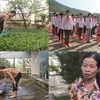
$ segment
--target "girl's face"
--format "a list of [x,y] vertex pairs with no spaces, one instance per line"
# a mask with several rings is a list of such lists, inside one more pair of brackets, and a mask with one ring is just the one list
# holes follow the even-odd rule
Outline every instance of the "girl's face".
[[3,72],[3,69],[0,69],[0,73]]
[[11,13],[10,16],[13,17],[17,14]]
[[70,14],[70,11],[66,13],[69,17]]
[[92,15],[90,13],[89,18],[92,18]]
[[80,15],[81,19],[83,16],[84,15]]
[[96,75],[99,70],[97,67],[97,62],[92,58],[85,58],[83,61],[82,68],[81,66],[82,73],[85,79],[95,78]]

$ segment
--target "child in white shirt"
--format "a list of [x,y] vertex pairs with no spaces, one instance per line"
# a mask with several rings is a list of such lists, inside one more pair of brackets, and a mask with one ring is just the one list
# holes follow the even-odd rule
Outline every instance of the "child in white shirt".
[[65,36],[65,44],[67,47],[71,47],[69,45],[69,35],[73,29],[73,21],[71,16],[70,15],[70,10],[68,10],[67,9],[66,14],[64,17],[64,24]]
[[60,13],[60,15],[58,19],[59,19],[58,22],[59,34],[59,40],[63,40],[63,36],[64,26],[64,17],[63,13]]
[[84,14],[80,13],[80,16],[77,21],[78,22],[79,30],[78,35],[79,33],[79,40],[81,40],[81,37],[84,26],[84,20],[83,15]]
[[90,12],[88,15],[88,18],[86,18],[86,24],[87,34],[86,38],[87,36],[86,43],[91,43],[90,40],[92,27],[92,17],[91,19],[92,16]]

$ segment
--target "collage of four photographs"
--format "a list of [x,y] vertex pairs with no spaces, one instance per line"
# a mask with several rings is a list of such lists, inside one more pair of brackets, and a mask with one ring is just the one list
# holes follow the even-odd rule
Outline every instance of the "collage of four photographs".
[[100,13],[99,6],[100,0],[74,0],[76,1],[70,0],[28,0],[0,0],[0,100],[99,100],[100,98],[100,51],[99,53],[100,47]]

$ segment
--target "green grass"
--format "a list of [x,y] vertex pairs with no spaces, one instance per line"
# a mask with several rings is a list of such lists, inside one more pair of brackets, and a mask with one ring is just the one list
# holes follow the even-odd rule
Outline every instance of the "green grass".
[[0,51],[34,51],[47,50],[48,48],[48,31],[46,30],[39,30],[23,29],[9,29],[7,32],[7,36],[3,37],[0,37]]
[[63,96],[61,97],[57,97],[56,100],[71,100],[69,96]]

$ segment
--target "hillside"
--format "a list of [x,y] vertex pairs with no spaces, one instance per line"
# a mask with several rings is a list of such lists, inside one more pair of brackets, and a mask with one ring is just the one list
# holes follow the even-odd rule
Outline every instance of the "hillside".
[[[80,13],[84,13],[82,14],[86,15],[90,12],[84,10],[74,9],[76,8],[71,8],[62,4],[59,3],[55,0],[49,0],[49,11],[54,11],[55,12],[59,11],[65,13],[67,9],[68,11],[68,8],[71,12],[71,13],[76,15]],[[96,13],[94,13],[94,15],[99,15]]]

